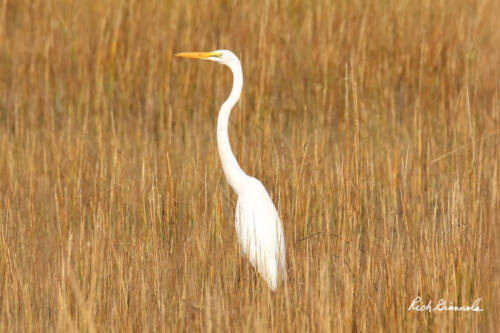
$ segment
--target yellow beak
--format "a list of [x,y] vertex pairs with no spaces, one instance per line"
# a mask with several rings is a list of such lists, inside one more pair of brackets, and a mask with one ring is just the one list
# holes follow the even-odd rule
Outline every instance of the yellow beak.
[[214,52],[185,52],[181,53],[178,53],[174,55],[180,57],[192,58],[203,59],[207,59],[211,57],[220,57],[221,55],[220,53]]

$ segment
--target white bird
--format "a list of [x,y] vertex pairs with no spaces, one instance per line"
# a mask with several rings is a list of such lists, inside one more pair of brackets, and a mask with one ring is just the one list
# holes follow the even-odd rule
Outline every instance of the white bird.
[[177,54],[175,56],[211,60],[226,65],[233,71],[233,86],[229,97],[221,106],[218,117],[217,130],[217,139],[219,155],[227,181],[237,194],[238,198],[235,215],[235,226],[239,244],[242,252],[265,280],[272,290],[276,289],[280,278],[284,279],[286,275],[285,262],[285,242],[282,224],[277,211],[268,193],[262,183],[257,179],[246,174],[241,168],[232,152],[228,136],[228,124],[231,111],[239,99],[243,84],[243,76],[241,64],[237,56],[229,50],[218,50],[211,52],[194,53],[190,52]]

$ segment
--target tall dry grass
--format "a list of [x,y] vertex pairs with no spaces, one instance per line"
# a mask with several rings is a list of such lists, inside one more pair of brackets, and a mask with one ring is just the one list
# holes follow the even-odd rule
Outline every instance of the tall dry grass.
[[[495,332],[500,319],[499,251],[500,29],[500,4],[497,0],[415,1],[179,1],[1,0],[0,5],[0,331],[60,331],[263,331],[420,331]],[[245,76],[244,96],[231,118],[230,139],[243,169],[262,180],[278,208],[284,224],[289,280],[273,294],[238,253],[233,221],[236,196],[227,185],[216,153],[216,111],[231,87],[231,71],[217,64],[173,59],[176,51],[207,51],[219,48],[231,49],[241,57]],[[418,295],[435,303],[441,298],[458,305],[470,305],[480,296],[483,312],[408,312],[409,303]]]

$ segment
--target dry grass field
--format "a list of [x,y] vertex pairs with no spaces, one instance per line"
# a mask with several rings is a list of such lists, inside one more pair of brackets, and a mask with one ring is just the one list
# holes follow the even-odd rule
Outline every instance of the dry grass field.
[[[71,332],[212,331],[255,332],[268,331],[327,332],[498,332],[500,319],[500,18],[499,0],[413,1],[282,0],[278,1],[0,0],[0,332]],[[232,81],[230,70],[216,63],[174,58],[179,51],[206,51],[228,48],[241,58],[245,77],[244,96],[231,115],[230,140],[243,170],[263,181],[280,213],[286,236],[288,280],[274,294],[239,253],[234,227],[235,194],[227,184],[218,157],[215,132],[218,108],[229,93]],[[416,296],[435,305],[441,298],[454,305],[470,305],[479,297],[482,312],[407,311]]]

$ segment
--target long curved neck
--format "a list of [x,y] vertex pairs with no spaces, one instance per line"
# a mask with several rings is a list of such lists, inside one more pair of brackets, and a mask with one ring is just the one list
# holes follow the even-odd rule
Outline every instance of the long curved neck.
[[228,127],[230,114],[232,109],[239,99],[243,84],[243,76],[240,61],[228,64],[232,71],[233,75],[233,86],[230,94],[227,100],[221,106],[218,117],[217,130],[217,141],[219,154],[224,172],[228,182],[233,189],[238,193],[243,185],[243,181],[247,176],[239,165],[231,149],[228,134]]

